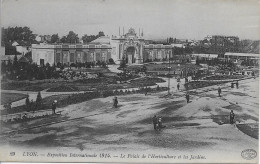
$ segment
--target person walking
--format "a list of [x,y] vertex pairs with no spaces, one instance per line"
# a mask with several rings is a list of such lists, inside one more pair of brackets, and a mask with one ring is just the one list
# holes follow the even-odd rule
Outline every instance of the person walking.
[[179,82],[177,85],[177,89],[179,90],[180,86]]
[[234,88],[234,84],[235,83],[231,82],[231,88]]
[[187,91],[186,96],[187,103],[189,103],[189,99],[190,97],[188,92]]
[[114,97],[114,98],[113,102],[114,100],[113,105],[116,109],[117,108],[118,102],[117,97]]
[[158,119],[158,127],[160,131],[162,127],[162,118],[160,116]]
[[239,85],[237,80],[236,83],[236,87],[238,90],[238,85]]
[[222,88],[218,87],[218,92],[220,98],[221,96],[221,89]]
[[233,124],[234,123],[235,113],[234,115],[233,110],[231,110],[230,115],[230,124]]
[[154,127],[154,130],[157,130],[158,119],[156,115],[154,115],[153,119],[152,119]]
[[53,114],[56,114],[56,110],[55,112],[57,104],[57,100],[54,100],[52,104],[52,110]]

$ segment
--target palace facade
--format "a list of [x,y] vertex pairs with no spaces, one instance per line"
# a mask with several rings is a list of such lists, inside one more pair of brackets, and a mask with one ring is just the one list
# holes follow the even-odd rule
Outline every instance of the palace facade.
[[139,64],[143,63],[147,61],[163,61],[168,59],[172,57],[173,45],[153,44],[146,44],[142,34],[137,35],[134,29],[130,27],[128,33],[122,35],[109,37],[107,36],[103,36],[93,41],[88,44],[62,44],[58,45],[42,44],[32,44],[32,61],[40,65],[48,63],[52,65],[60,63],[69,65],[73,63],[77,63],[94,62],[101,61],[108,62],[111,57],[118,65],[123,60],[130,64],[134,63]]

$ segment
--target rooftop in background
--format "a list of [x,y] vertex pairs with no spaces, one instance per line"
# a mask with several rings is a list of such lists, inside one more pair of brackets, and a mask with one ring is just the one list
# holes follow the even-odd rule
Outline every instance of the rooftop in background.
[[90,44],[110,44],[110,40],[111,40],[109,36],[102,36],[90,42]]
[[235,53],[227,52],[226,51],[225,56],[237,56],[250,57],[255,57],[259,58],[260,56],[260,54],[246,53]]
[[192,54],[192,56],[196,56],[206,58],[217,58],[218,56],[218,54]]

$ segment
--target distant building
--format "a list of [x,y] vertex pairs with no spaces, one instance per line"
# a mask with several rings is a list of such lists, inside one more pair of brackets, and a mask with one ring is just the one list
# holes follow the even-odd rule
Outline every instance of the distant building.
[[54,64],[60,63],[69,65],[73,63],[79,62],[83,63],[88,62],[93,62],[102,61],[107,62],[111,58],[117,63],[124,61],[130,64],[139,64],[144,62],[153,61],[161,61],[166,60],[172,57],[172,48],[175,47],[171,45],[153,44],[145,44],[145,41],[143,37],[143,33],[138,35],[136,34],[134,29],[130,27],[128,33],[122,35],[109,37],[110,36],[104,36],[100,37],[86,45],[87,44],[62,44],[58,45],[40,44],[39,45],[33,44],[32,47],[32,60],[38,64],[44,64],[48,63],[50,64]]
[[252,65],[259,65],[260,55],[260,54],[246,53],[232,53],[228,52],[224,54],[224,56],[226,59],[238,64],[239,64],[243,61],[250,61]]
[[24,55],[29,52],[31,51],[31,45],[28,43],[20,41],[15,41],[12,43],[13,44],[11,45],[15,47],[17,52],[20,54]]

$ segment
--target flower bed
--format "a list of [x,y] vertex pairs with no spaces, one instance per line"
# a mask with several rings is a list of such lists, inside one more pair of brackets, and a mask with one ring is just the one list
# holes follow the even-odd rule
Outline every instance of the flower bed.
[[164,80],[163,79],[154,77],[155,78],[145,77],[143,78],[135,79],[130,81],[131,84],[135,86],[149,86],[156,85],[156,83],[161,83],[166,81]]

